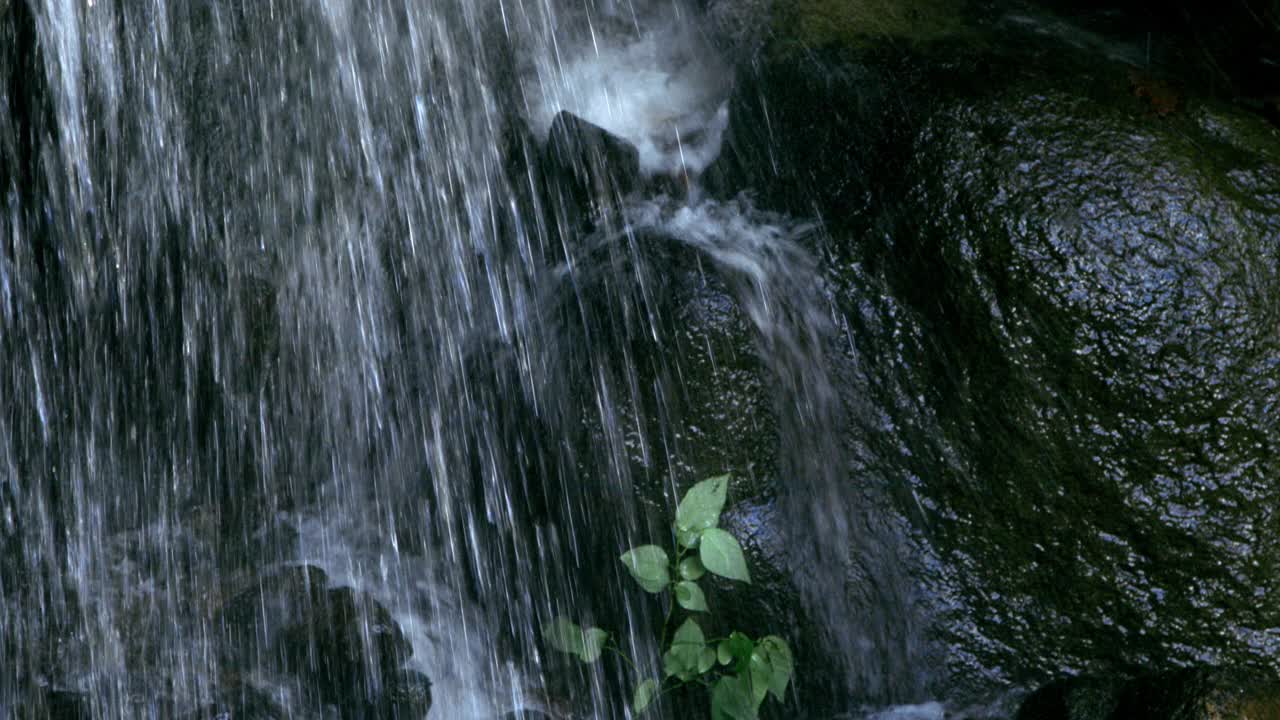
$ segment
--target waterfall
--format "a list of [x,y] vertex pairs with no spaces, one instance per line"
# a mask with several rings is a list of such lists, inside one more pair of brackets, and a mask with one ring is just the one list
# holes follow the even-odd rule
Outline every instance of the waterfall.
[[[850,554],[890,540],[858,531],[840,435],[844,411],[826,358],[836,330],[811,245],[814,224],[756,210],[748,200],[703,200],[695,179],[716,158],[727,124],[731,73],[698,31],[695,7],[666,3],[487,0],[134,0],[10,0],[3,32],[0,192],[0,509],[4,509],[0,599],[0,714],[59,691],[87,696],[92,717],[172,717],[217,704],[228,677],[219,663],[218,605],[269,569],[308,563],[387,607],[414,649],[407,664],[433,681],[433,717],[490,719],[520,708],[556,709],[556,681],[574,679],[596,717],[624,717],[609,678],[561,665],[538,649],[538,624],[560,612],[612,621],[644,650],[641,662],[656,672],[657,650],[639,639],[655,610],[629,595],[615,556],[652,532],[653,508],[636,497],[673,496],[689,479],[677,397],[682,368],[663,354],[675,342],[656,255],[678,248],[724,281],[756,334],[756,349],[772,378],[782,456],[778,469],[785,525],[797,530],[796,555],[836,571],[797,580],[830,625],[845,613]],[[545,203],[532,162],[559,111],[567,109],[635,144],[644,176],[682,178],[683,197],[644,190],[588,229]],[[864,637],[833,629],[834,661],[856,663]],[[272,677],[246,679],[259,691],[288,695]]]

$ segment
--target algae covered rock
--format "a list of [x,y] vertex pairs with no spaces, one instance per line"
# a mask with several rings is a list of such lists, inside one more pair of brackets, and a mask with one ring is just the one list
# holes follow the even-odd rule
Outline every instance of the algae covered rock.
[[755,187],[764,206],[822,219],[834,296],[850,326],[851,354],[871,381],[862,394],[892,427],[851,430],[871,448],[870,470],[899,478],[901,508],[937,555],[928,584],[948,604],[937,623],[959,685],[1000,677],[1021,683],[1091,666],[1156,670],[1199,662],[1277,665],[1278,586],[1280,549],[1272,529],[1280,504],[1278,441],[1280,432],[1280,135],[1249,107],[1216,101],[1188,84],[1172,104],[1158,105],[1131,71],[1135,48],[1053,18],[1029,14],[1000,18],[991,26],[1008,32],[995,45],[960,32],[927,44],[839,40],[795,54],[765,51],[739,81],[726,152],[708,177],[715,192]]
[[919,356],[913,359],[942,439],[935,452],[951,460],[920,475],[938,512],[932,533],[963,570],[955,577],[974,606],[985,647],[1020,648],[1029,665],[1042,667],[1105,660],[1126,664],[1237,657],[1275,663],[1277,608],[1261,600],[1276,594],[1278,549],[1271,530],[1279,506],[1276,408],[1280,403],[1280,168],[1280,138],[1255,118],[1209,104],[1163,120],[1121,102],[1061,89],[1034,86],[952,104],[935,114],[917,140],[904,220],[883,249],[901,296],[919,315]]
[[1192,668],[1174,671],[1149,673],[1128,679],[1113,677],[1086,676],[1055,681],[1031,694],[1019,709],[1017,720],[1274,720],[1280,717],[1280,686],[1274,679],[1246,671],[1209,668]]
[[966,31],[967,20],[964,12],[964,3],[956,0],[919,0],[911,3],[898,0],[798,0],[779,4],[775,8],[777,34],[780,42],[791,47],[819,47],[825,45],[854,45],[888,39],[918,43],[932,42]]

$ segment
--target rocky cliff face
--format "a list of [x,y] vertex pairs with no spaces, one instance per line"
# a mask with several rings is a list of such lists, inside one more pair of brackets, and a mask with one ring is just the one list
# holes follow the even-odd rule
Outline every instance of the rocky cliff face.
[[[857,390],[894,423],[890,434],[854,427],[853,435],[873,440],[874,467],[896,479],[901,511],[941,561],[927,571],[950,604],[937,627],[953,649],[951,682],[1017,684],[1092,668],[1139,672],[1206,663],[1276,666],[1276,589],[1277,545],[1269,528],[1278,510],[1275,408],[1280,401],[1280,228],[1277,224],[1280,136],[1257,104],[1202,84],[1195,55],[1161,51],[1160,43],[1177,44],[1164,24],[1151,63],[1126,22],[1100,23],[1029,7],[954,7],[947,28],[923,22],[915,33],[840,24],[851,19],[798,3],[773,13],[775,31],[740,78],[727,151],[708,178],[723,193],[753,187],[764,204],[822,218],[828,271],[853,338],[848,360],[874,379]],[[823,28],[797,43],[796,28]]]

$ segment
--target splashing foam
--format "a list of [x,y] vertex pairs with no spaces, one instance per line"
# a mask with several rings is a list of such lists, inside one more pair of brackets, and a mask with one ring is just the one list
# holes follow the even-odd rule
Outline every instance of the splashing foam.
[[564,109],[633,143],[638,149],[644,174],[698,175],[718,156],[729,117],[727,100],[732,75],[713,51],[700,44],[686,22],[677,17],[659,20],[654,27],[636,37],[634,25],[630,37],[601,35],[593,28],[581,45],[567,52],[567,61],[554,65],[542,65],[526,80],[526,87],[538,101],[531,110],[530,122],[541,138],[546,139],[553,117]]
[[896,706],[867,716],[866,720],[943,720],[946,716],[946,708],[938,702],[929,702],[925,704]]
[[517,672],[502,678],[500,668],[489,662],[488,632],[469,601],[457,590],[459,583],[440,562],[440,552],[414,558],[387,547],[382,536],[385,530],[351,514],[339,517],[321,518],[302,514],[291,519],[298,532],[298,564],[317,566],[327,574],[331,587],[349,587],[366,594],[387,608],[414,650],[404,667],[424,673],[431,682],[433,715],[443,711],[454,720],[493,720],[506,710],[526,706]]

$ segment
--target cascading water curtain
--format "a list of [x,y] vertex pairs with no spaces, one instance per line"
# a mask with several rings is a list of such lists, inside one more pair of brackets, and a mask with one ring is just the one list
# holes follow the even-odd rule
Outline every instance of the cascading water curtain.
[[[525,707],[556,711],[559,697],[597,718],[623,717],[634,674],[659,675],[653,603],[635,596],[618,554],[670,531],[659,520],[695,471],[716,472],[685,407],[690,372],[717,358],[686,333],[672,294],[685,284],[735,303],[774,391],[757,424],[777,423],[778,467],[759,470],[780,488],[783,527],[797,534],[797,583],[830,627],[831,662],[860,667],[859,684],[879,683],[848,604],[850,548],[867,564],[883,558],[882,586],[897,594],[906,574],[874,546],[899,542],[846,517],[866,488],[847,489],[842,405],[827,367],[835,324],[808,249],[811,226],[757,210],[747,201],[704,201],[696,178],[716,158],[727,125],[732,74],[702,40],[692,6],[662,2],[495,0],[0,0],[0,655],[0,713],[45,717],[70,711],[95,718],[174,717],[261,701],[297,717],[319,716],[330,697],[298,691],[266,649],[238,655],[228,640],[234,607],[248,607],[250,639],[264,644],[317,596],[310,586],[273,605],[289,577],[349,590],[358,614],[356,653],[372,657],[391,622],[409,647],[388,670],[368,660],[354,685],[372,695],[385,676],[409,670],[431,679],[431,717],[488,720]],[[570,110],[635,145],[643,197],[604,193],[569,202],[546,166],[546,137],[559,111]],[[637,652],[637,669],[613,662],[600,673],[544,652],[538,629],[560,613],[609,628]],[[866,625],[897,622],[895,596]]]
[[[626,468],[612,395],[626,395],[626,383],[604,366],[569,380],[567,368],[590,368],[600,348],[566,360],[557,326],[576,313],[547,282],[566,255],[553,214],[543,212],[514,160],[532,149],[519,144],[516,54],[553,49],[557,11],[543,3],[272,0],[251,3],[174,0],[21,0],[3,5],[2,189],[0,486],[4,502],[0,708],[54,708],[66,693],[87,696],[93,717],[171,716],[216,702],[227,674],[217,666],[213,607],[272,563],[311,562],[391,606],[415,645],[414,659],[435,681],[435,706],[449,717],[486,717],[536,697],[536,627],[550,613],[576,609],[568,579],[594,550],[576,546],[606,530],[618,547],[628,542],[629,522],[595,520],[587,501],[617,506],[611,517],[632,518]],[[607,439],[596,451],[581,426],[584,412]]]

